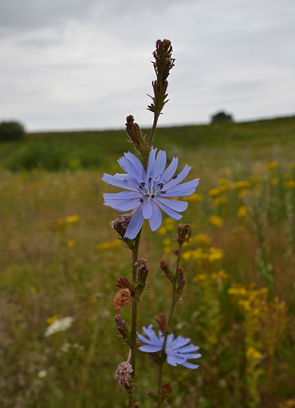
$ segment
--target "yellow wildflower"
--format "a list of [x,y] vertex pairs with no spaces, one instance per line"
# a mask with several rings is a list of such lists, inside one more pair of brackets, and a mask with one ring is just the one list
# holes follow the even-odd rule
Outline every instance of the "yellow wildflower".
[[228,180],[224,178],[220,178],[219,180],[219,184],[222,185],[224,185],[228,184]]
[[240,206],[238,209],[237,213],[237,217],[240,218],[244,218],[246,216],[247,212],[247,207],[245,206]]
[[164,249],[165,254],[166,253],[170,253],[171,251],[171,247],[169,246],[165,246]]
[[69,223],[74,223],[78,221],[79,220],[79,216],[77,215],[73,215],[71,216],[67,216],[65,219],[66,222]]
[[242,180],[232,184],[232,188],[235,189],[239,190],[242,189],[247,189],[251,187],[249,186],[251,186],[249,181],[246,180]]
[[218,248],[211,247],[209,250],[208,258],[210,262],[218,261],[223,258],[223,250]]
[[221,217],[217,215],[212,215],[214,216],[211,216],[209,220],[211,224],[215,225],[216,227],[221,228],[224,223],[224,221]]
[[215,188],[211,189],[209,192],[209,196],[213,198],[217,196],[219,193],[219,189]]
[[211,275],[212,279],[224,279],[224,280],[228,278],[229,275],[228,274],[223,271],[225,270],[221,270],[216,273],[214,273]]
[[278,181],[277,179],[273,178],[271,180],[271,184],[273,185],[277,185]]
[[289,181],[284,182],[284,185],[289,188],[294,188],[295,186],[295,181],[291,180]]
[[162,227],[157,230],[158,234],[163,235],[167,232],[167,228],[166,227]]
[[167,238],[163,240],[163,244],[166,246],[169,246],[171,243],[171,239]]
[[278,162],[277,161],[273,161],[269,163],[268,163],[267,167],[269,168],[267,169],[271,169],[279,167],[278,166]]
[[206,234],[201,233],[196,236],[192,238],[192,241],[197,243],[197,245],[204,246],[209,246],[211,243],[211,238]]
[[262,354],[259,351],[252,347],[249,347],[246,352],[246,357],[249,359],[257,360],[262,358]]
[[208,259],[208,254],[204,252],[202,248],[198,248],[194,251],[192,251],[192,257],[195,261],[196,260]]
[[67,244],[69,247],[73,247],[75,244],[75,240],[71,239],[73,240],[69,240],[67,243]]
[[206,279],[206,275],[204,274],[198,274],[193,278],[193,282],[205,281],[204,280]]

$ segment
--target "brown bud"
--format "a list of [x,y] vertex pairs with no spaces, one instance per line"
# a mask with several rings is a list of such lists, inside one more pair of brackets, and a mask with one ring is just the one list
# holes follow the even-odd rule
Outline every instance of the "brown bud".
[[189,240],[191,236],[191,230],[190,225],[186,224],[184,225],[179,224],[178,227],[178,242],[181,243],[185,242],[189,242]]
[[123,362],[118,365],[116,373],[116,377],[120,385],[124,386],[128,385],[128,384],[131,379],[131,374],[133,371],[132,366],[127,362]]
[[141,403],[137,402],[135,403],[133,408],[140,408],[140,404]]
[[132,216],[132,214],[124,214],[122,215],[118,216],[116,220],[110,222],[110,227],[116,230],[122,238],[124,237],[126,230],[131,220]]
[[162,259],[160,261],[160,267],[165,274],[168,280],[172,282],[173,280],[173,273],[172,273],[166,260]]
[[123,276],[118,279],[118,283],[115,285],[120,288],[125,288],[129,289],[132,296],[134,296],[135,290],[134,286],[133,285],[129,280],[127,277]]
[[127,324],[119,314],[118,313],[115,317],[115,318],[117,329],[122,337],[125,341],[128,345],[130,341],[130,331]]
[[156,315],[154,318],[154,319],[158,325],[162,333],[165,334],[166,330],[166,316],[164,314],[160,314],[160,318],[159,319]]
[[172,392],[173,389],[174,388],[169,385],[171,384],[165,383],[164,384],[161,389],[161,396],[166,397]]
[[126,305],[129,305],[129,299],[131,294],[129,289],[127,288],[123,288],[119,290],[119,291],[115,296],[113,302],[115,308],[117,312],[117,314],[119,313],[121,308]]

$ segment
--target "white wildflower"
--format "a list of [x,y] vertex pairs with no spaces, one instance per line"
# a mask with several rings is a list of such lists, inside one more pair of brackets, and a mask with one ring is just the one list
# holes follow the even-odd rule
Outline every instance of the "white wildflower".
[[73,317],[67,316],[67,317],[55,320],[46,330],[44,334],[46,337],[58,332],[65,331],[69,328],[70,328],[74,319]]

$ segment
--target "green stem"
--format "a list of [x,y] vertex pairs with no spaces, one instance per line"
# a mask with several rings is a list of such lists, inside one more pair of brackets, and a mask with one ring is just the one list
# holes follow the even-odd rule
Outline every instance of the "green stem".
[[[132,312],[131,335],[130,347],[131,353],[131,359],[130,363],[133,369],[132,376],[133,384],[135,384],[135,376],[136,354],[136,344],[137,322],[137,301],[132,297]],[[137,268],[135,264],[138,259],[138,254],[141,230],[136,237],[134,246],[132,250],[132,282],[135,286],[137,278]],[[132,408],[134,404],[133,401],[134,400],[133,391],[132,394],[129,394],[129,399],[128,408]]]

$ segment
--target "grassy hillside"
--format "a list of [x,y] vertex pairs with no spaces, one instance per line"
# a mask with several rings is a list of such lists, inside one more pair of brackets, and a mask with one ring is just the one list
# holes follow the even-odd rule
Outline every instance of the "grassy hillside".
[[[52,171],[64,169],[93,168],[106,168],[127,149],[126,141],[127,137],[124,130],[116,131],[93,131],[37,133],[27,134],[24,140],[17,142],[0,144],[0,165],[12,170],[42,168]],[[243,123],[218,123],[210,125],[171,127],[158,129],[156,136],[156,143],[159,148],[165,148],[172,156],[175,150],[188,147],[190,153],[202,151],[212,153],[212,149],[218,149],[218,154],[224,151],[230,152],[230,154],[239,154],[249,148],[258,160],[262,150],[265,155],[265,149],[275,146],[280,146],[290,152],[295,146],[295,117],[283,118]],[[149,134],[149,130],[145,128],[144,133]]]

